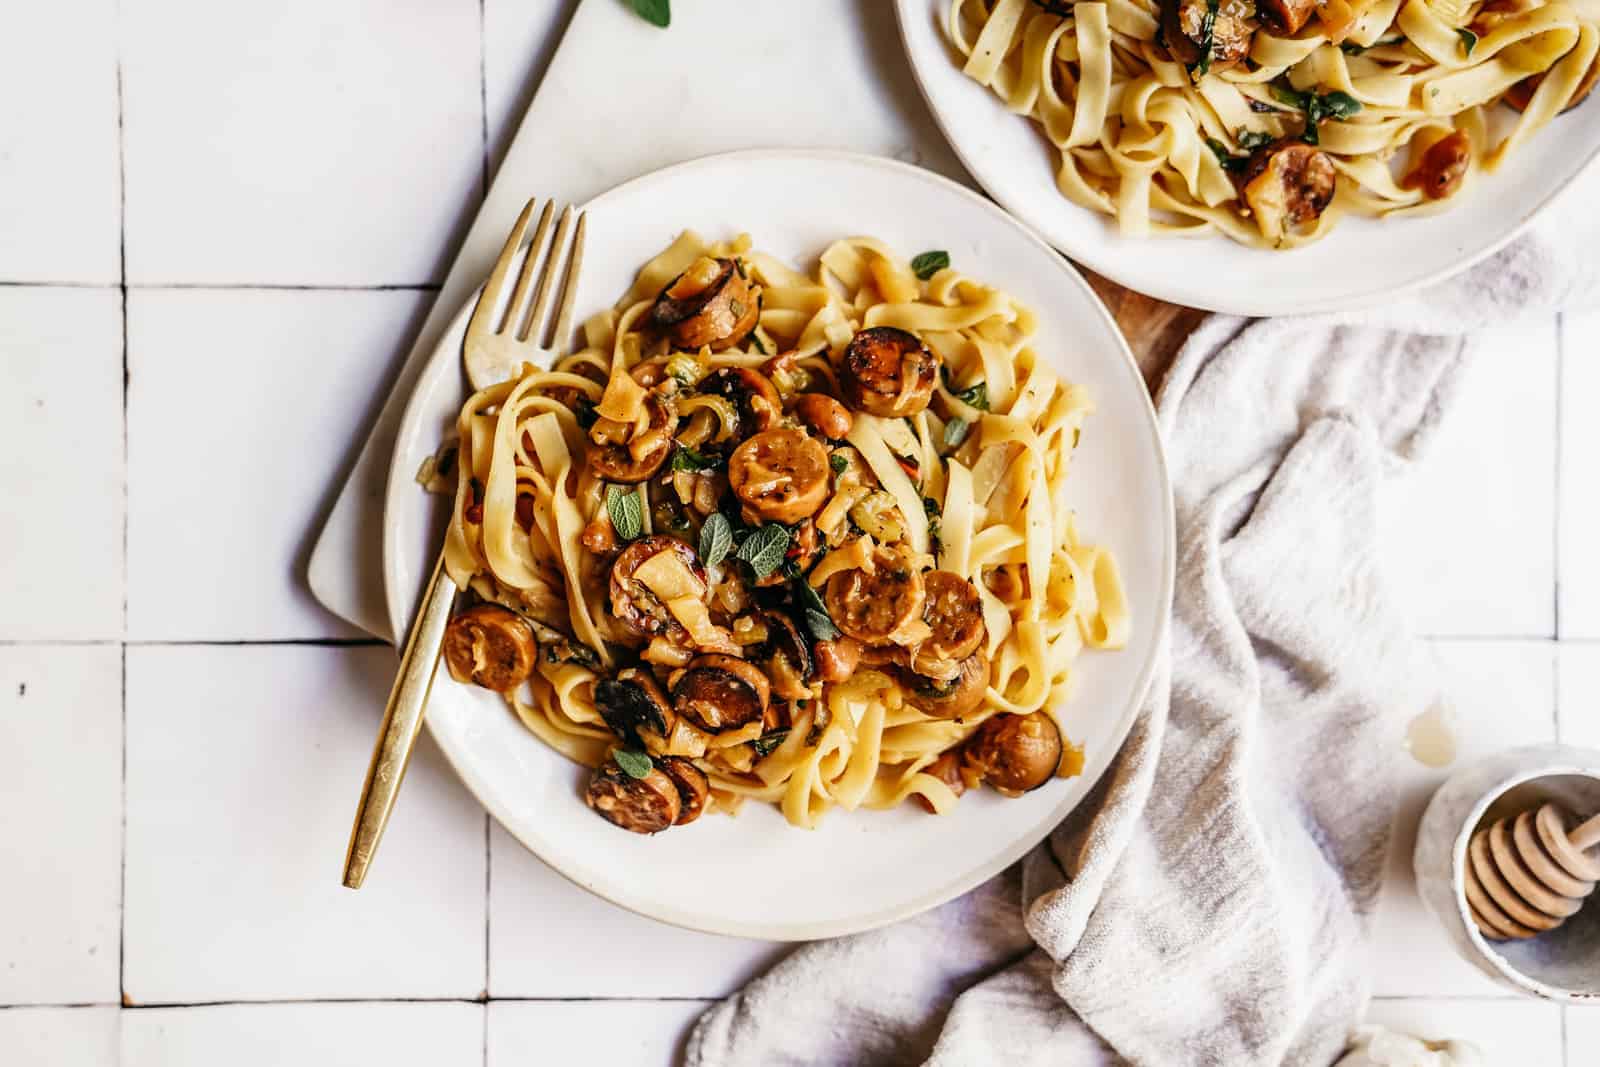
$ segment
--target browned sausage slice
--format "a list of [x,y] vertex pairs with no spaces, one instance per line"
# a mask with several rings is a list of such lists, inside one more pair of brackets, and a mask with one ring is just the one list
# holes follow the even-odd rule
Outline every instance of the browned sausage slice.
[[796,429],[772,429],[757,434],[740,445],[732,454],[728,463],[729,485],[741,501],[766,520],[784,523],[796,523],[815,514],[828,498],[830,469],[827,452],[821,442]]
[[770,684],[764,673],[757,667],[739,658],[722,654],[711,654],[696,657],[677,680],[672,689],[676,710],[692,724],[710,733],[720,733],[762,720],[770,698]]
[[[1200,66],[1205,38],[1205,24],[1209,11],[1208,0],[1162,0],[1161,11],[1163,35],[1168,49],[1175,59],[1192,68]],[[1244,0],[1220,0],[1212,26],[1209,71],[1213,72],[1236,66],[1249,52],[1255,28],[1251,20],[1251,6]],[[1287,0],[1291,5],[1301,0]]]
[[1256,11],[1262,22],[1279,35],[1293,35],[1302,29],[1319,7],[1317,0],[1257,0]]
[[677,429],[678,417],[671,400],[653,392],[645,398],[644,404],[649,414],[648,443],[636,456],[629,444],[616,443],[603,445],[590,444],[586,460],[590,469],[600,479],[623,484],[635,484],[647,480],[659,470],[673,450],[673,436]]
[[794,410],[797,417],[824,437],[835,440],[842,440],[847,436],[853,424],[853,417],[845,406],[831,397],[818,393],[806,393],[795,399]]
[[760,310],[759,290],[753,286],[734,260],[702,257],[676,278],[660,294],[651,311],[652,321],[665,331],[674,347],[694,351],[708,345],[714,351],[725,350],[742,341],[757,324]]
[[654,768],[643,778],[634,778],[621,769],[614,760],[609,760],[594,770],[586,792],[585,802],[604,818],[623,829],[642,834],[653,834],[671,827],[681,815],[682,803],[676,782],[658,768]]
[[857,332],[844,353],[840,385],[846,402],[855,408],[881,417],[909,417],[927,408],[938,373],[939,360],[914,334],[892,327],[876,327]]
[[615,679],[602,679],[595,686],[595,704],[607,726],[625,742],[643,747],[639,731],[648,731],[664,738],[670,733],[675,717],[665,693],[650,672],[630,666],[620,671]]
[[709,797],[710,784],[706,774],[688,760],[680,757],[666,757],[656,761],[657,768],[671,780],[679,791],[680,811],[674,825],[683,825],[695,821],[705,810]]
[[496,691],[510,691],[523,683],[532,673],[536,659],[537,644],[531,627],[519,614],[496,604],[482,603],[457,614],[448,623],[443,642],[444,655],[451,674],[457,681],[468,682]]
[[642,637],[664,634],[675,637],[683,633],[683,627],[654,593],[634,576],[640,566],[661,552],[671,552],[677,555],[697,578],[704,582],[706,577],[694,549],[684,542],[664,535],[651,535],[635,541],[619,554],[611,569],[609,592],[613,616],[632,632]]
[[1041,711],[1026,715],[1002,714],[986,720],[966,746],[966,765],[1006,796],[1017,796],[1043,785],[1055,775],[1060,764],[1064,748],[1059,728],[1047,713]]
[[1240,179],[1243,198],[1255,216],[1259,230],[1267,240],[1279,241],[1300,227],[1319,218],[1332,201],[1336,190],[1337,173],[1329,156],[1316,147],[1294,139],[1284,138],[1258,149],[1250,158]]
[[825,604],[834,623],[843,633],[867,645],[884,645],[904,626],[920,618],[925,602],[925,588],[922,575],[915,570],[903,554],[880,546],[873,553],[873,573],[857,569],[838,572],[829,579],[825,596]]
[[923,575],[926,596],[923,618],[929,623],[932,633],[918,650],[917,656],[945,660],[961,660],[975,652],[982,642],[986,633],[982,605],[978,592],[972,583],[949,571],[935,570]]
[[957,718],[971,712],[981,704],[989,683],[990,665],[987,654],[981,649],[960,662],[958,673],[953,681],[943,683],[915,674],[903,676],[906,683],[904,687],[907,702],[929,715],[945,718]]
[[1471,142],[1466,133],[1458,130],[1442,138],[1428,149],[1410,172],[1406,174],[1401,184],[1404,189],[1420,189],[1427,198],[1437,200],[1451,196],[1460,186],[1471,163]]

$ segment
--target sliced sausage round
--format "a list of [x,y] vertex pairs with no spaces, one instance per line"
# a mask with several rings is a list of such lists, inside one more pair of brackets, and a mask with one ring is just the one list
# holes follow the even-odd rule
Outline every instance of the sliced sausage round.
[[647,638],[660,634],[675,636],[682,632],[682,626],[655,594],[634,576],[641,565],[661,552],[673,552],[684,562],[692,573],[704,583],[705,575],[694,549],[683,541],[664,535],[651,535],[633,542],[618,555],[611,568],[609,588],[610,603],[614,617],[636,635]]
[[698,393],[723,397],[734,404],[740,418],[740,434],[746,435],[757,431],[769,429],[777,424],[782,414],[782,402],[778,390],[769,378],[757,370],[743,367],[719,367],[706,375],[694,389]]
[[827,452],[821,442],[796,429],[772,429],[757,434],[740,445],[731,455],[728,464],[729,485],[738,498],[765,520],[784,523],[796,523],[815,514],[826,501],[829,491],[829,462]]
[[680,810],[674,825],[683,825],[693,822],[702,815],[708,803],[710,787],[707,775],[690,761],[680,757],[666,757],[656,761],[656,767],[673,782],[679,792]]
[[983,777],[1000,792],[1009,796],[1017,796],[1043,785],[1056,775],[1065,747],[1058,727],[1049,714],[1040,711],[1025,715],[1003,714],[986,720],[966,746],[966,766]]
[[531,675],[536,661],[537,645],[531,626],[519,614],[499,605],[483,602],[457,614],[447,624],[443,642],[443,652],[451,675],[458,680],[501,692],[515,689]]
[[682,802],[676,782],[660,769],[654,767],[644,778],[633,778],[612,759],[595,769],[588,785],[585,798],[587,805],[613,824],[635,833],[653,834],[671,827],[682,814]]
[[918,656],[941,660],[961,660],[975,652],[982,643],[986,633],[982,603],[976,588],[971,582],[950,571],[936,570],[923,575],[926,597],[923,615],[932,632],[918,651]]
[[882,417],[908,417],[926,409],[938,375],[939,359],[914,334],[892,327],[875,327],[858,332],[847,347],[843,359],[840,383],[844,398],[851,407]]
[[1337,184],[1337,174],[1331,158],[1318,148],[1296,139],[1284,138],[1260,148],[1250,157],[1240,178],[1242,197],[1255,217],[1260,233],[1269,240],[1278,241],[1320,217],[1333,200]]
[[770,684],[766,676],[758,667],[742,659],[724,654],[709,654],[694,658],[672,687],[672,694],[676,711],[691,723],[708,733],[719,733],[740,728],[750,723],[762,720],[770,700]]
[[867,645],[885,645],[904,626],[920,618],[925,602],[925,588],[922,576],[902,553],[880,547],[874,551],[872,572],[856,569],[838,572],[829,579],[826,589],[825,604],[836,627],[845,634]]
[[599,479],[622,484],[635,484],[647,480],[659,470],[673,451],[673,437],[679,420],[671,400],[653,392],[645,398],[644,405],[649,414],[650,443],[636,456],[629,444],[590,445],[586,459],[590,469]]
[[633,667],[620,670],[616,678],[601,679],[595,686],[595,704],[607,726],[622,740],[641,747],[640,731],[648,731],[663,737],[669,735],[675,717],[666,694],[650,672]]
[[1458,130],[1442,138],[1431,146],[1404,177],[1401,184],[1405,189],[1420,189],[1428,199],[1439,200],[1453,195],[1460,187],[1470,166],[1472,155],[1470,139],[1466,133]]
[[708,346],[714,351],[722,351],[739,343],[753,330],[759,320],[760,306],[759,293],[733,259],[713,259],[702,257],[676,278],[659,295],[651,311],[651,320],[664,331],[676,349],[695,350]]

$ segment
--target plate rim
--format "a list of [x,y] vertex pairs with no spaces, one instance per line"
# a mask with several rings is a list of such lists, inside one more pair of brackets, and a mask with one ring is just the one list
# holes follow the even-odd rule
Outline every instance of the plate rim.
[[[1401,284],[1389,284],[1347,295],[1298,301],[1293,309],[1251,300],[1196,301],[1191,293],[1177,293],[1159,281],[1149,285],[1149,279],[1134,277],[1098,255],[1096,243],[1068,241],[1038,213],[997,190],[980,155],[965,150],[929,86],[930,71],[925,74],[920,51],[913,47],[909,22],[915,11],[927,6],[930,0],[894,0],[897,24],[903,51],[921,96],[942,136],[968,173],[981,185],[988,196],[1019,222],[1038,233],[1051,246],[1072,261],[1125,288],[1168,303],[1212,312],[1250,317],[1275,317],[1368,309],[1454,277],[1499,252],[1527,230],[1538,216],[1565,194],[1600,158],[1600,138],[1596,139],[1572,173],[1545,196],[1530,206],[1508,230],[1464,257]],[[1181,248],[1188,238],[1175,237],[1166,242],[1152,236],[1145,241]],[[1002,115],[1032,123],[1032,118],[1011,113],[994,100]],[[1078,212],[1087,210],[1061,196],[1060,202]]]
[[[989,860],[898,905],[865,914],[815,922],[771,924],[711,920],[611,888],[565,868],[510,823],[500,805],[491,803],[465,755],[459,757],[429,725],[435,744],[467,790],[501,828],[543,864],[573,884],[625,910],[681,928],[704,933],[781,942],[809,941],[871,930],[922,913],[958,897],[1000,873],[1040,843],[1088,797],[1125,745],[1167,650],[1176,572],[1175,503],[1163,438],[1151,395],[1124,335],[1107,307],[1073,264],[995,202],[942,175],[895,159],[845,150],[763,148],[714,153],[659,168],[618,184],[582,203],[581,210],[603,209],[609,199],[631,194],[685,170],[724,166],[750,160],[805,159],[879,168],[959,196],[1046,253],[1091,302],[1103,325],[1116,340],[1121,372],[1130,375],[1141,401],[1141,431],[1149,436],[1162,500],[1162,542],[1158,613],[1149,652],[1116,724],[1117,742],[1086,761],[1078,796],[1066,798],[1042,816],[1041,820]],[[393,547],[400,525],[391,502],[416,481],[402,458],[422,419],[417,409],[425,389],[442,362],[459,361],[459,341],[451,343],[468,318],[483,286],[478,285],[449,320],[418,372],[398,424],[383,494],[382,561],[386,612],[398,640],[408,632],[417,593],[402,589]]]

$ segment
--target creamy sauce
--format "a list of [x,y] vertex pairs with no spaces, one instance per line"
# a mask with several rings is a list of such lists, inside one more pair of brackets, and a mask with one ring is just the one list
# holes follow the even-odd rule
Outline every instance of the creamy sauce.
[[1425,766],[1439,768],[1447,766],[1454,761],[1458,750],[1454,713],[1441,705],[1436,704],[1412,718],[1407,729],[1406,746],[1412,757]]

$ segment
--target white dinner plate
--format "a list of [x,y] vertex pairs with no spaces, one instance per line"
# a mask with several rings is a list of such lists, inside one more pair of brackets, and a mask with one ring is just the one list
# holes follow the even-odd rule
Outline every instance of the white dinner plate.
[[[1099,409],[1085,427],[1070,479],[1085,536],[1115,549],[1124,575],[1135,628],[1127,649],[1113,653],[1086,651],[1077,663],[1077,689],[1064,716],[1070,738],[1086,747],[1087,770],[1013,801],[988,790],[968,793],[953,815],[937,819],[908,804],[892,811],[831,811],[819,831],[793,830],[771,806],[748,802],[736,817],[711,816],[651,838],[620,831],[588,810],[581,798],[586,772],[536,740],[493,693],[455,682],[441,669],[427,711],[427,724],[464,781],[501,823],[533,852],[577,884],[636,912],[698,930],[773,939],[808,939],[870,928],[939,905],[1019,859],[1083,798],[1121,745],[1149,684],[1170,608],[1174,568],[1173,505],[1157,428],[1143,381],[1111,317],[1072,267],[988,201],[939,176],[892,161],[841,153],[773,151],[725,154],[669,168],[624,184],[588,204],[588,240],[576,304],[577,321],[609,305],[629,287],[638,268],[686,228],[714,239],[748,231],[758,247],[809,269],[825,246],[841,236],[871,234],[908,254],[944,248],[957,268],[1010,291],[1039,314],[1036,348],[1061,374],[1092,388]],[[457,315],[423,373],[401,423],[388,484],[384,530],[384,567],[388,610],[396,633],[404,633],[435,555],[448,504],[421,491],[414,474],[452,426],[466,389],[458,355],[471,305]]]
[[1029,117],[1012,113],[990,89],[965,77],[941,27],[949,0],[895,0],[904,44],[919,85],[947,139],[970,172],[1001,205],[1079,263],[1128,288],[1172,303],[1245,315],[1275,316],[1367,306],[1444,278],[1484,258],[1507,243],[1600,153],[1600,95],[1553,121],[1510,156],[1496,174],[1479,177],[1448,210],[1432,216],[1381,220],[1345,217],[1325,239],[1305,247],[1283,252],[1245,247],[1223,236],[1130,238],[1119,235],[1111,218],[1069,202],[1056,188],[1057,152]]

